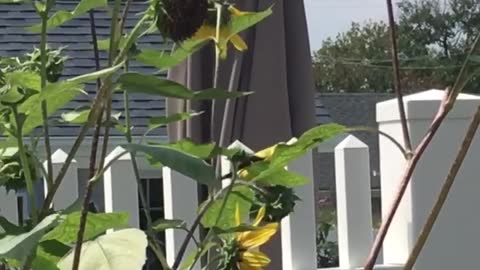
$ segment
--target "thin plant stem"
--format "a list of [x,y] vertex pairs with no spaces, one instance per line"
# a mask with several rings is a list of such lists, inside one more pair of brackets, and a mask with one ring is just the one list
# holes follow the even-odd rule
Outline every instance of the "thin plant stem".
[[[223,190],[226,190],[226,194],[215,223],[214,227],[218,226],[218,224],[220,220],[231,192],[232,192],[234,185],[238,182],[243,182],[237,178],[238,174],[237,176],[238,169],[237,165],[232,165],[232,169],[230,174],[232,178],[230,184]],[[197,262],[201,253],[203,246],[197,254],[190,268],[191,270]],[[210,230],[205,237],[203,241],[204,243],[211,237],[212,231],[213,230]]]
[[[220,39],[221,27],[222,5],[217,3],[215,5],[217,12],[216,30],[215,49],[215,64],[214,69],[213,88],[217,88],[219,83],[220,63],[220,56],[221,52],[220,45]],[[213,98],[211,108],[210,131],[210,141],[215,141],[215,124],[214,120],[216,112],[217,102]]]
[[416,150],[411,159],[409,159],[406,169],[401,179],[400,185],[394,197],[394,199],[388,211],[385,220],[383,220],[375,239],[373,246],[368,257],[367,262],[364,268],[366,270],[372,270],[382,246],[387,233],[407,188],[414,171],[418,163],[443,122],[449,111],[446,105],[448,102],[448,95],[449,91],[446,91],[446,95],[426,135],[422,140]]
[[408,163],[393,200],[388,210],[385,218],[382,222],[366,262],[364,269],[367,270],[372,270],[380,252],[385,238],[407,188],[414,171],[418,163],[446,117],[452,109],[459,94],[466,85],[468,80],[475,74],[469,70],[470,65],[471,63],[470,58],[477,50],[480,45],[480,36],[479,34],[468,54],[455,84],[453,88],[447,88],[445,95],[439,107],[438,111],[431,124],[427,132],[417,147]]
[[399,142],[392,136],[388,134],[387,133],[377,129],[369,127],[365,127],[359,126],[361,127],[356,127],[348,128],[349,131],[365,132],[377,134],[384,137],[393,143],[402,153],[404,157],[408,160],[409,158],[409,154],[405,148],[404,148],[400,142]]
[[[81,214],[79,228],[77,234],[72,270],[78,270],[80,263],[81,253],[88,216],[88,210],[95,182],[93,181],[89,181],[86,187]],[[112,16],[110,39],[109,56],[109,67],[113,64],[116,51],[116,43],[118,28],[117,30],[118,22],[118,17],[122,0],[115,0]],[[103,146],[101,158],[99,164],[99,168],[103,168],[108,145],[109,131],[109,127],[108,123],[110,118],[111,110],[111,95],[110,90],[106,90],[106,95],[107,105],[104,112],[106,115],[107,121],[107,125],[105,128],[105,134],[103,140]],[[97,120],[97,128],[101,125],[101,119],[99,122],[98,120],[103,118],[102,112],[100,113]],[[96,148],[98,144],[94,144],[92,147],[92,153],[96,156]],[[99,134],[97,133],[97,138],[93,139],[98,141]],[[106,83],[111,84],[109,81]],[[110,76],[108,80],[111,80]]]
[[202,205],[196,218],[189,229],[188,228],[188,233],[183,242],[178,252],[174,263],[171,269],[173,270],[177,270],[182,260],[187,248],[191,238],[192,238],[195,231],[201,223],[201,220],[213,203],[217,199],[221,196],[226,192],[231,192],[235,183],[232,178],[232,182],[230,185],[219,190],[215,195],[208,199],[206,203]]
[[[50,138],[49,134],[48,111],[48,106],[46,100],[42,100],[41,106],[43,126],[43,134],[45,145],[45,151],[47,163],[47,172],[46,181],[49,189],[53,184],[53,169],[52,154]],[[40,71],[41,77],[41,88],[43,92],[47,84],[47,32],[48,13],[50,8],[48,2],[47,4],[46,10],[40,14],[41,20],[41,41],[40,45],[41,61]]]
[[[146,231],[150,239],[151,244],[150,245],[156,256],[159,261],[164,269],[168,269],[169,267],[165,256],[161,248],[158,244],[153,228],[153,223],[151,218],[150,207],[145,196],[145,191],[142,185],[141,179],[135,153],[131,153],[131,158],[132,166],[137,184],[140,202],[142,206],[146,220],[147,224],[147,229]],[[129,96],[127,91],[125,91],[124,94],[125,121],[126,125],[126,133],[125,135],[128,143],[132,143],[133,139],[131,133],[131,119],[129,103]],[[128,69],[128,67],[125,68]]]
[[435,203],[424,225],[412,251],[411,252],[407,261],[403,269],[408,270],[412,269],[426,242],[431,232],[443,206],[448,196],[452,186],[470,148],[480,124],[480,108],[479,106],[470,124],[464,139],[456,157],[450,169]]
[[[67,157],[54,181],[52,188],[48,191],[42,211],[40,216],[43,218],[47,215],[50,207],[49,206],[53,200],[54,197],[76,154],[81,146],[88,132],[90,126],[94,124],[98,117],[102,112],[102,105],[112,86],[111,81],[112,75],[108,75],[105,79],[105,83],[101,84],[100,90],[98,91],[91,109],[90,113],[86,122],[82,127]],[[144,16],[136,25],[132,30],[125,47],[123,47],[116,59],[113,65],[117,65],[121,63],[131,47],[134,39],[142,35],[141,30],[141,26],[144,24],[148,17]]]
[[397,99],[401,123],[404,142],[407,151],[411,156],[412,149],[412,145],[407,122],[402,90],[400,68],[398,53],[397,43],[396,26],[394,15],[392,0],[386,0],[387,4],[389,25],[391,38],[391,50],[393,70],[394,80],[394,87]]
[[22,127],[23,129],[23,124],[16,106],[12,106],[12,110],[15,120],[17,128],[16,133],[17,140],[18,146],[18,150],[25,178],[26,186],[29,199],[29,203],[33,224],[34,225],[38,224],[39,219],[38,218],[38,213],[36,208],[35,199],[35,194],[33,188],[33,181],[31,169],[30,165],[28,161],[27,155],[24,144],[23,138],[23,134]]

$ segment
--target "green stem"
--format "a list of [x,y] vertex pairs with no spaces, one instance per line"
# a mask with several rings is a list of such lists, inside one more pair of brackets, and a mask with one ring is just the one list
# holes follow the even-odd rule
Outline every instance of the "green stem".
[[22,129],[23,125],[18,112],[17,108],[13,105],[12,109],[16,124],[17,128],[17,133],[16,135],[18,144],[18,148],[22,166],[23,168],[29,201],[30,208],[32,215],[33,224],[36,225],[38,222],[38,215],[35,202],[35,196],[33,188],[33,181],[29,163],[24,145]]
[[[94,100],[88,120],[82,127],[77,138],[74,143],[65,161],[54,181],[52,188],[48,192],[44,205],[41,216],[44,217],[48,214],[49,206],[52,201],[55,194],[56,193],[76,154],[80,148],[88,132],[90,126],[94,124],[98,116],[102,111],[102,105],[112,86],[111,83],[103,83]],[[140,31],[142,26],[149,17],[144,16],[136,25],[130,34],[125,46],[122,49],[120,53],[115,60],[114,65],[119,65],[127,54],[135,39],[143,35]],[[107,82],[112,80],[112,75],[110,75],[104,80]]]
[[[50,138],[49,133],[48,112],[48,108],[47,101],[43,100],[41,105],[42,113],[43,127],[45,147],[45,151],[47,163],[47,175],[46,180],[49,190],[53,184],[53,171],[52,154]],[[41,72],[41,88],[43,92],[47,84],[47,31],[48,13],[49,7],[47,7],[45,11],[41,13],[41,41],[40,45],[41,61],[40,74]]]
[[[202,216],[204,215],[215,199],[219,197],[223,192],[224,191],[226,192],[225,197],[216,220],[214,227],[217,227],[224,210],[229,197],[236,183],[238,178],[237,175],[237,166],[232,164],[232,173],[231,171],[232,178],[231,182],[229,186],[221,190],[217,194],[214,199],[213,199],[205,206],[205,210],[201,212]],[[201,254],[204,247],[204,244],[208,242],[208,240],[212,235],[213,230],[209,230],[202,242],[202,246],[196,256],[190,268],[191,270],[193,267],[197,262],[200,257],[198,256]]]
[[[146,199],[144,190],[142,184],[135,153],[132,153],[131,156],[132,165],[135,176],[135,179],[137,183],[139,196],[147,223],[147,227],[146,231],[150,239],[151,244],[150,245],[156,256],[159,261],[164,269],[169,269],[169,267],[165,256],[159,245],[154,232],[153,227],[153,223],[151,218],[150,207]],[[128,143],[132,143],[131,126],[131,119],[129,103],[129,95],[127,91],[124,91],[124,105],[125,113],[126,133],[125,135]],[[126,64],[126,70],[128,70],[128,64]]]
[[[89,182],[86,188],[80,220],[76,243],[74,251],[72,270],[78,270],[80,265],[81,253],[88,216],[88,206],[93,192],[94,182]],[[111,24],[109,60],[109,65],[111,68],[115,55],[118,43],[117,40],[118,27],[119,23],[118,19],[118,15],[120,11],[121,0],[115,0],[114,5]],[[105,159],[107,154],[109,134],[109,125],[105,126],[105,132],[103,142],[102,153],[98,169],[103,170]],[[107,88],[105,94],[105,98],[102,100],[106,101],[107,105],[105,112],[107,121],[109,124],[111,111],[111,88]],[[106,83],[108,85],[112,85],[112,77],[108,75]],[[99,113],[97,120],[101,123],[102,113]],[[92,152],[97,153],[95,148]]]

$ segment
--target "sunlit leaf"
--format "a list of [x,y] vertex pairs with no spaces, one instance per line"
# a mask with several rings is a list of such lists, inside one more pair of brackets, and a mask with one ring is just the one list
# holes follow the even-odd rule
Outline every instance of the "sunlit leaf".
[[151,160],[159,163],[194,180],[206,185],[211,185],[215,183],[215,173],[213,167],[201,159],[185,152],[163,145],[150,145],[128,144],[123,146],[126,149],[131,152],[138,152],[146,154]]
[[77,110],[69,112],[63,113],[62,113],[61,117],[64,122],[75,124],[82,124],[86,122],[87,122],[89,114],[90,114],[90,109],[85,109],[81,110]]
[[[51,29],[60,26],[70,20],[74,18],[82,15],[92,9],[103,7],[107,6],[108,0],[81,0],[73,11],[67,11],[63,10],[55,12],[48,20],[47,25],[47,29]],[[42,25],[38,24],[27,28],[30,32],[40,32]]]
[[47,114],[50,116],[70,102],[81,93],[83,92],[82,88],[83,86],[67,81],[62,81],[54,84],[50,84],[41,92],[28,98],[26,101],[19,106],[19,112],[24,113],[27,117],[24,123],[23,130],[24,135],[28,134],[36,127],[43,125],[42,111],[41,106],[43,100],[48,100]]
[[38,224],[29,232],[18,235],[8,235],[0,240],[0,258],[12,259],[19,262],[23,262],[31,253],[37,246],[39,241],[42,237],[46,231],[57,225],[59,216],[58,214],[54,214],[47,217]]
[[261,12],[247,12],[243,15],[239,16],[232,16],[229,27],[229,35],[228,39],[237,34],[257,24],[272,14],[272,9],[271,7]]
[[39,91],[40,91],[41,87],[41,78],[39,74],[35,72],[23,71],[13,71],[15,72],[7,73],[5,75],[5,80],[8,85],[13,86],[17,86],[34,90]]
[[[307,178],[303,176],[289,171],[284,168],[281,168],[271,172],[269,176],[257,180],[257,182],[262,184],[267,185],[273,186],[278,185],[286,187],[291,187],[300,186],[312,181]],[[257,162],[240,171],[240,174],[248,180],[253,179],[263,172],[269,170],[270,166],[269,162],[265,161],[261,162]]]
[[264,180],[272,176],[276,172],[286,166],[291,162],[306,154],[306,153],[325,141],[343,133],[347,132],[347,128],[337,124],[329,124],[327,125],[322,125],[311,129],[305,132],[295,143],[289,144],[278,144],[274,149],[273,153],[269,158],[270,160],[269,169],[263,171],[253,179],[255,181]]
[[[141,270],[146,260],[146,250],[148,243],[146,235],[143,231],[136,229],[126,229],[104,235],[92,241],[86,242],[82,245],[82,259],[80,263],[79,270],[90,270],[94,269],[111,270]],[[72,268],[74,255],[72,251],[56,265],[61,270],[71,270]]]
[[[213,227],[217,227],[221,229],[227,229],[232,228],[236,226],[235,221],[235,209],[238,204],[242,217],[248,214],[254,198],[254,193],[249,187],[245,186],[238,186],[233,188],[232,193],[228,197],[228,199],[222,212],[221,208],[224,205],[225,200],[225,196],[215,201],[207,211],[201,221],[203,226],[207,228]],[[218,225],[216,223],[218,218]],[[220,217],[220,211],[222,214]]]
[[[125,228],[128,224],[128,213],[90,213],[87,220],[84,238],[86,240],[92,239],[110,229]],[[78,229],[80,222],[81,212],[74,212],[74,213],[67,215],[64,221],[43,237],[41,241],[54,240],[67,244],[71,244],[75,242],[77,238]]]

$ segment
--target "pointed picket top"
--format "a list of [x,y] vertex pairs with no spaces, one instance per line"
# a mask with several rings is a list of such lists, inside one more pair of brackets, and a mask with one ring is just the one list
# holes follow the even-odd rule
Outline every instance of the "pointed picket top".
[[[432,89],[426,91],[404,96],[403,100],[404,102],[407,119],[416,120],[422,120],[429,119],[430,122],[437,112],[441,101],[445,95],[445,90]],[[480,105],[480,96],[476,95],[460,93],[453,109],[446,118],[455,119],[471,118],[476,107]],[[389,100],[377,103],[376,108],[377,113],[376,117],[378,123],[394,121],[399,121],[400,117],[398,107],[398,100],[394,98]]]
[[363,142],[359,139],[353,135],[349,135],[343,140],[335,147],[335,150],[346,149],[359,148],[363,148],[368,149],[368,146]]
[[[68,157],[68,154],[64,151],[61,149],[57,149],[52,155],[52,163],[57,164],[64,164]],[[76,161],[75,159],[71,161],[76,163]]]
[[109,162],[123,153],[125,154],[123,155],[119,158],[116,160],[131,160],[131,156],[129,152],[126,152],[126,149],[120,146],[118,146],[105,158],[106,162]]
[[255,154],[253,150],[241,142],[237,140],[236,139],[229,147],[228,145],[228,149],[240,149],[244,151],[248,154],[254,155]]

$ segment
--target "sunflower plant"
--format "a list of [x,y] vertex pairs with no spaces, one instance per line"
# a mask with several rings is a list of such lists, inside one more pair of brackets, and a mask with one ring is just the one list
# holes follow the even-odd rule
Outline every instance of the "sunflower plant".
[[[124,26],[132,0],[80,0],[74,10],[62,10],[55,0],[1,0],[0,5],[28,5],[38,14],[39,24],[27,27],[27,31],[36,32],[40,37],[40,42],[31,53],[14,57],[0,56],[0,129],[2,137],[0,144],[0,186],[9,190],[24,190],[28,197],[29,215],[24,223],[16,224],[0,215],[0,269],[51,270],[129,270],[142,269],[146,261],[147,246],[153,258],[166,270],[190,269],[201,263],[205,269],[264,269],[270,262],[268,256],[258,249],[277,233],[280,220],[293,211],[297,200],[294,188],[310,180],[285,169],[286,165],[311,150],[323,141],[347,130],[342,126],[330,125],[313,128],[295,140],[281,142],[256,153],[239,143],[226,148],[215,142],[201,144],[188,139],[168,143],[149,140],[148,133],[161,126],[195,117],[200,114],[186,112],[178,115],[152,116],[149,129],[140,141],[134,141],[129,106],[129,94],[142,93],[190,101],[241,98],[251,93],[243,92],[228,92],[217,88],[195,91],[162,77],[129,71],[129,63],[136,61],[162,71],[176,66],[208,44],[214,44],[217,72],[220,62],[227,56],[229,50],[247,51],[248,47],[240,33],[253,27],[272,14],[272,8],[261,11],[241,11],[234,4],[217,0],[150,0],[132,28],[127,31]],[[153,165],[166,166],[190,178],[211,191],[207,199],[198,206],[198,217],[190,225],[181,220],[152,220],[140,177],[137,170],[133,181],[137,181],[140,201],[146,218],[146,230],[128,228],[128,215],[124,213],[90,213],[90,201],[93,188],[102,181],[102,176],[112,163],[127,153],[131,154],[133,168],[138,168],[137,159],[144,158]],[[86,13],[94,18],[94,9],[107,9],[111,16],[110,35],[108,39],[99,41],[93,50],[97,56],[102,49],[107,51],[107,66],[76,77],[64,77],[63,69],[70,59],[63,54],[63,48],[55,48],[49,45],[48,32]],[[90,178],[85,187],[84,195],[67,209],[56,209],[52,202],[85,137],[93,133],[90,162]],[[69,123],[80,126],[80,131],[61,169],[54,172],[51,156],[50,128],[59,124],[58,117],[62,108],[80,95],[85,95],[85,85],[97,82],[97,88],[88,105],[61,114],[61,124]],[[188,232],[174,262],[167,261],[163,244],[158,238],[158,232],[179,229]],[[138,40],[148,35],[159,35],[175,44],[172,50],[143,49],[136,45]],[[125,151],[106,162],[106,151],[110,132],[114,128],[124,135],[126,143],[121,145]],[[41,196],[34,187],[34,182],[39,176],[45,179],[46,192],[44,205],[37,205],[35,198]],[[125,104],[123,113],[113,112],[111,106],[113,94],[123,93]],[[230,165],[228,174],[219,174],[219,159],[226,159]],[[186,248],[193,240],[198,248],[191,254],[186,254]],[[206,232],[201,239],[194,239],[192,235],[202,227]],[[221,181],[229,183],[219,188]]]

